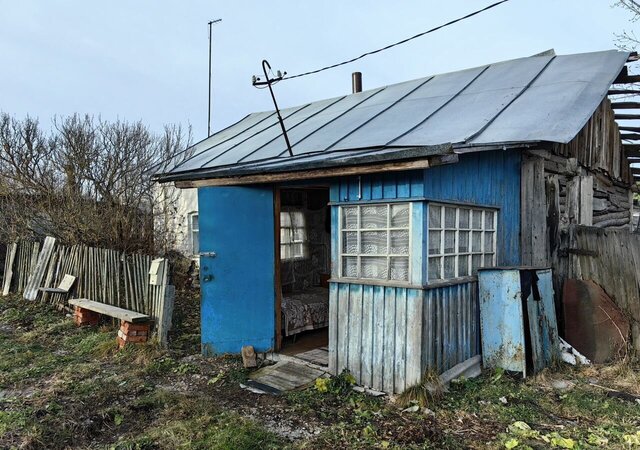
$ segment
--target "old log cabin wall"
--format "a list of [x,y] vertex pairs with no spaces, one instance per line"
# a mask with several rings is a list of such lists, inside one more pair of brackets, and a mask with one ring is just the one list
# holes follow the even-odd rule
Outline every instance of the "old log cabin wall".
[[[459,277],[452,280],[429,282],[428,256],[429,252],[429,208],[433,205],[448,205],[491,208],[497,213],[496,265],[519,265],[520,197],[520,153],[516,151],[496,151],[460,155],[459,163],[424,170],[357,177],[341,178],[331,184],[332,224],[332,276],[330,292],[330,320],[329,333],[330,369],[334,374],[348,368],[359,383],[388,392],[400,392],[418,381],[424,372],[431,369],[441,372],[479,353],[479,316],[477,298],[477,280],[475,276]],[[410,277],[408,282],[378,281],[341,278],[340,265],[340,207],[385,203],[411,202],[411,238]]]
[[631,229],[633,195],[631,190],[632,176],[627,159],[622,148],[618,126],[609,99],[604,99],[582,130],[573,140],[566,144],[553,144],[544,149],[527,150],[523,156],[522,173],[522,222],[521,243],[523,264],[545,266],[551,264],[560,242],[560,233],[571,224],[575,224],[605,228]]
[[554,269],[554,287],[560,326],[562,335],[562,293],[564,281],[568,278],[592,280],[601,285],[631,321],[632,334],[631,341],[636,349],[640,349],[640,324],[638,291],[640,284],[640,273],[633,269],[638,259],[638,235],[631,234],[633,207],[633,177],[622,145],[618,126],[609,100],[605,98],[580,133],[567,144],[557,144],[548,148],[524,151],[522,168],[522,223],[521,240],[523,265],[550,266]]

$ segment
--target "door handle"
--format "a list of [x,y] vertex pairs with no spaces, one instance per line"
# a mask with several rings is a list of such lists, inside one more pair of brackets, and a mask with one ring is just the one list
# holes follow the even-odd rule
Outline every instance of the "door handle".
[[213,280],[214,278],[214,276],[212,275],[205,275],[203,278],[203,282],[208,282]]

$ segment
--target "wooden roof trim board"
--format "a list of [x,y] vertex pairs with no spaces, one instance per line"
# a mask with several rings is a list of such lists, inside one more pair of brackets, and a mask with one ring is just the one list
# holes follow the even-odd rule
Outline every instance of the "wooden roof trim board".
[[329,168],[301,171],[284,172],[268,174],[260,174],[202,179],[198,180],[176,181],[175,186],[179,188],[195,188],[211,186],[246,185],[287,181],[326,178],[331,177],[357,175],[430,168],[435,166],[457,162],[457,155],[451,155],[445,158],[433,157],[410,161],[402,161],[376,164]]

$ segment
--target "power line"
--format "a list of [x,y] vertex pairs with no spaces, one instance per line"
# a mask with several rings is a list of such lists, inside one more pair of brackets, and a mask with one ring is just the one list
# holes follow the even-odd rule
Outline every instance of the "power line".
[[285,76],[281,79],[285,80],[302,77],[338,67],[344,65],[352,63],[365,57],[371,55],[378,53],[410,41],[425,35],[436,31],[472,17],[500,5],[509,1],[510,0],[501,0],[481,9],[436,27],[397,42],[375,50],[367,52],[357,57],[335,64],[318,69],[294,75]]

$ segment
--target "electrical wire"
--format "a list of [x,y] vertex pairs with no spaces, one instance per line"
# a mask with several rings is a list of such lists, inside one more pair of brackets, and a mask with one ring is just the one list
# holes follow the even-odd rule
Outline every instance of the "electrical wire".
[[284,76],[281,80],[286,80],[310,75],[355,62],[363,58],[383,51],[405,43],[425,35],[457,23],[479,14],[509,1],[510,0],[501,0],[481,9],[433,28],[410,37],[386,46],[372,51],[367,52],[357,57],[338,63],[318,69],[294,75]]

